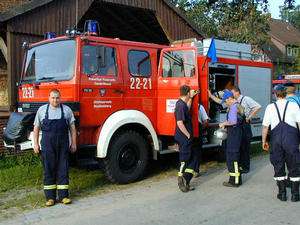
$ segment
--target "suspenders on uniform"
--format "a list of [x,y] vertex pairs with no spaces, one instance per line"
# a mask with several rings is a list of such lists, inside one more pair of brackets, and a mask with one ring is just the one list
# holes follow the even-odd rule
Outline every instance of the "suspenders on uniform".
[[279,110],[277,105],[275,101],[274,105],[276,109],[279,121],[280,122],[285,122],[285,118],[287,107],[289,103],[288,100],[285,106],[283,117],[284,118],[281,118]]

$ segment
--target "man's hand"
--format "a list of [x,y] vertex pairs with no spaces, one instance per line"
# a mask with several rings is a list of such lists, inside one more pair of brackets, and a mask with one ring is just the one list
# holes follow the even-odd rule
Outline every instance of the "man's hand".
[[209,98],[211,98],[212,95],[210,90],[209,89],[207,90]]
[[191,136],[188,132],[187,138],[190,139],[191,137]]
[[71,153],[75,153],[77,151],[77,147],[76,143],[72,143],[70,147],[70,149]]
[[199,94],[199,91],[198,90],[190,90],[190,96],[192,99],[195,95]]
[[39,154],[40,150],[40,148],[39,144],[34,144],[34,152],[35,154]]
[[269,151],[269,147],[270,147],[268,142],[263,142],[262,145],[263,150],[265,151]]
[[250,118],[246,118],[246,123],[248,123],[248,125],[251,121],[251,119]]
[[219,126],[220,128],[224,129],[225,127],[225,123],[220,123]]

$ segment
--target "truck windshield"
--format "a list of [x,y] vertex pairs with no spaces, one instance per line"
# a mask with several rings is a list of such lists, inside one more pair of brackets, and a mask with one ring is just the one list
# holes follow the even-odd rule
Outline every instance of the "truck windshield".
[[22,80],[26,82],[35,81],[44,82],[51,80],[68,80],[72,78],[74,73],[75,59],[75,40],[65,40],[63,41],[59,41],[42,45],[29,49],[27,53],[26,61]]

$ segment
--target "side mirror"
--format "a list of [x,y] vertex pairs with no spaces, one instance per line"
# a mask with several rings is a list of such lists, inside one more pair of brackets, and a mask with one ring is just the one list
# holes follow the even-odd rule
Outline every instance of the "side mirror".
[[29,43],[25,41],[24,43],[23,41],[22,48],[22,49],[27,50],[29,49]]
[[97,49],[97,57],[100,68],[105,68],[106,66],[106,47],[104,46],[99,46]]

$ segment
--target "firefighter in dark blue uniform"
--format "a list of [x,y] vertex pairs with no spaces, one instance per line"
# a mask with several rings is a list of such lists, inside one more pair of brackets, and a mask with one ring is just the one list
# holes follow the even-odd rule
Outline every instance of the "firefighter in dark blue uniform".
[[223,183],[224,186],[229,187],[239,187],[242,183],[242,179],[239,166],[240,150],[241,145],[242,141],[242,137],[243,113],[242,108],[236,100],[235,100],[232,92],[228,90],[224,90],[224,94],[222,99],[222,103],[225,102],[228,108],[227,119],[226,121],[219,124],[220,128],[227,128],[226,155],[226,162],[229,173],[229,181]]
[[186,192],[192,189],[189,184],[192,178],[199,166],[198,159],[199,161],[199,154],[197,153],[197,149],[193,148],[192,147],[193,134],[192,121],[190,112],[190,108],[192,103],[192,99],[197,92],[190,90],[190,86],[184,85],[180,87],[180,97],[176,104],[175,109],[175,116],[176,122],[175,137],[174,137],[179,146],[179,152],[180,168],[178,174],[178,184],[179,188],[182,192]]
[[284,85],[275,85],[274,90],[277,100],[277,101],[268,105],[266,109],[263,121],[262,140],[262,146],[265,151],[268,151],[269,147],[267,140],[268,129],[271,125],[271,145],[270,160],[274,168],[274,178],[277,182],[278,190],[277,198],[282,201],[287,201],[286,186],[286,181],[287,177],[285,169],[287,165],[288,175],[290,177],[291,185],[291,201],[295,202],[299,200],[300,165],[300,158],[299,145],[300,141],[299,136],[299,131],[297,128],[297,123],[300,124],[300,110],[297,104],[293,102],[290,102],[285,99],[286,95],[286,91]]
[[240,153],[240,167],[241,173],[248,173],[250,169],[250,151],[252,134],[251,125],[251,121],[257,114],[261,108],[261,105],[251,98],[252,97],[242,95],[240,90],[238,86],[234,86],[231,91],[233,93],[234,97],[243,108],[244,110],[245,118],[242,131],[243,131],[241,148]]
[[[38,154],[40,150],[39,139],[39,132],[42,131],[41,148],[41,152],[44,170],[44,190],[46,198],[46,206],[51,206],[55,204],[56,198],[56,190],[58,193],[58,201],[67,204],[71,203],[69,196],[69,188],[68,161],[69,151],[74,152],[76,151],[76,130],[74,121],[75,121],[72,111],[69,107],[60,103],[60,94],[58,90],[55,89],[50,91],[49,98],[49,104],[41,106],[37,112],[34,124],[34,152]],[[69,130],[71,135],[69,139]],[[69,141],[70,138],[71,144]]]

